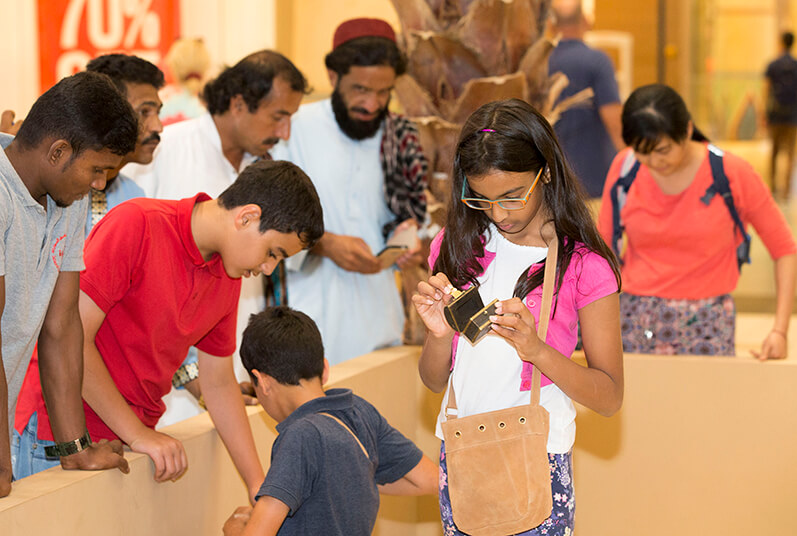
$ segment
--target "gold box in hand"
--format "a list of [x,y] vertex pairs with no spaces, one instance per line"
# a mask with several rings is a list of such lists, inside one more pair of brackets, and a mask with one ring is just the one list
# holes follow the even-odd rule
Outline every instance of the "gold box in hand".
[[489,332],[491,324],[489,317],[495,313],[495,305],[499,300],[494,300],[485,307],[478,291],[478,287],[473,286],[463,292],[456,289],[451,293],[455,300],[445,307],[444,313],[447,321],[452,328],[466,337],[472,344],[476,344],[479,340]]

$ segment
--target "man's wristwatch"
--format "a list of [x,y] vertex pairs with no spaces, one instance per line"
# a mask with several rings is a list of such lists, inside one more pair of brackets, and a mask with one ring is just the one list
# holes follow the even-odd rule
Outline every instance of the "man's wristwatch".
[[45,455],[49,458],[58,458],[78,453],[87,448],[91,445],[91,439],[88,431],[86,431],[84,435],[79,438],[72,441],[58,443],[52,446],[45,446]]

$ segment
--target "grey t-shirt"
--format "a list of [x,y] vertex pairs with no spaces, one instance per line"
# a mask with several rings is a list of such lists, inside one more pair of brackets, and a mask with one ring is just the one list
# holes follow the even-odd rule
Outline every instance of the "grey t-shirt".
[[[257,496],[272,496],[288,506],[290,511],[279,532],[279,536],[319,534],[330,536],[369,536],[373,530],[379,505],[378,484],[392,483],[401,478],[420,462],[423,454],[414,444],[389,424],[373,406],[347,389],[330,389],[325,397],[314,399],[302,405],[276,427],[279,434],[272,447],[271,466]],[[342,421],[358,438],[368,453],[367,458],[352,434],[337,422],[319,412],[329,413]]]
[[10,135],[0,134],[0,229],[2,236],[0,243],[0,276],[4,276],[5,290],[5,304],[0,322],[2,337],[2,356],[8,388],[9,433],[12,427],[16,401],[60,271],[80,271],[84,269],[82,250],[88,203],[86,197],[65,208],[58,207],[48,195],[46,210],[34,200],[5,154],[5,149],[13,139]]

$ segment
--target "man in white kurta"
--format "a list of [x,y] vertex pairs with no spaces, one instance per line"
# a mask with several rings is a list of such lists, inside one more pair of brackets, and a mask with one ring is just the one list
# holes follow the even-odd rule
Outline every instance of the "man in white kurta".
[[[384,200],[382,170],[379,157],[381,130],[373,137],[359,141],[351,139],[340,130],[333,114],[331,103],[329,99],[302,106],[292,120],[292,134],[288,143],[280,143],[272,152],[273,158],[290,160],[300,166],[313,181],[322,202],[325,232],[361,238],[375,254],[385,246],[381,228],[394,218]],[[289,303],[292,307],[306,313],[318,324],[324,343],[326,357],[333,365],[382,347],[400,344],[404,318],[393,268],[368,274],[342,269],[331,258],[310,254],[294,263],[287,262]]]
[[[215,198],[230,185],[247,166],[259,158],[270,158],[269,151],[280,139],[287,139],[290,133],[290,116],[297,110],[306,88],[306,79],[286,57],[271,51],[262,51],[251,54],[223,72],[205,87],[205,98],[208,103],[208,113],[194,119],[170,125],[164,129],[153,163],[147,166],[128,166],[124,170],[143,187],[149,196],[161,199],[182,199],[204,192]],[[265,305],[262,278],[243,278],[239,304],[237,338],[238,346],[250,315],[262,311]],[[168,408],[157,426],[164,426],[196,414],[201,410],[194,399],[184,390],[174,390],[164,398]],[[249,380],[248,374],[237,357],[234,362],[236,376],[239,381]],[[261,95],[255,94],[251,87],[264,88],[263,79],[268,79],[270,87]],[[195,361],[189,353],[188,364]]]
[[[288,301],[290,306],[306,313],[317,323],[323,338],[326,357],[333,365],[380,348],[401,344],[404,314],[393,268],[383,269],[376,255],[385,245],[390,232],[423,222],[426,210],[424,193],[427,165],[418,142],[417,129],[405,118],[387,111],[396,76],[404,73],[405,61],[395,43],[395,33],[386,22],[376,19],[354,19],[340,24],[333,38],[333,49],[325,60],[334,90],[332,98],[302,106],[292,119],[290,139],[277,145],[272,152],[273,158],[290,160],[301,167],[312,180],[319,194],[324,214],[325,234],[317,246],[303,257],[288,259]],[[398,259],[399,266],[418,261],[417,246]]]

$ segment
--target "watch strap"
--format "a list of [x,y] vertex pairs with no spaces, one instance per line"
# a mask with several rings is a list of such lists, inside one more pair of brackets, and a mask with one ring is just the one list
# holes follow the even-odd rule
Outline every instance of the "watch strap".
[[45,455],[49,458],[58,458],[78,453],[87,448],[91,445],[91,439],[88,431],[86,431],[83,436],[71,441],[58,443],[54,445],[45,447]]

